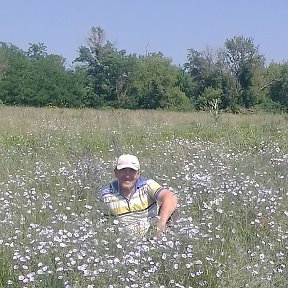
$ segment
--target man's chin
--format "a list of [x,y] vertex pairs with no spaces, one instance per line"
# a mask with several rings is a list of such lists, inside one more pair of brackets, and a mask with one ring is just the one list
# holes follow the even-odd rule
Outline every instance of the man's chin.
[[127,182],[122,183],[122,187],[125,189],[132,189],[133,187],[133,183],[131,182],[125,181]]

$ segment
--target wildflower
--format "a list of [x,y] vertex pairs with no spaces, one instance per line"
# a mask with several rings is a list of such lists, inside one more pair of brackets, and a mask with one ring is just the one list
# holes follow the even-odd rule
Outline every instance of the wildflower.
[[199,271],[196,271],[196,275],[199,276],[205,272],[201,270],[197,270]]
[[222,271],[221,270],[217,270],[216,275],[217,279],[218,278],[222,275]]
[[32,282],[34,281],[35,272],[32,272],[27,274],[27,277],[31,283]]
[[171,248],[175,247],[174,246],[174,245],[173,241],[167,241],[166,244],[168,246]]

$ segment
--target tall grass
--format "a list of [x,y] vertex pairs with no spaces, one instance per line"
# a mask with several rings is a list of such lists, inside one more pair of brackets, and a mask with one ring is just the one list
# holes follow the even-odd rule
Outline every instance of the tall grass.
[[[287,116],[263,114],[240,115],[222,114],[216,120],[208,113],[189,113],[154,111],[45,109],[10,107],[0,107],[0,222],[0,287],[163,287],[287,287],[288,212],[287,197],[288,145]],[[162,238],[132,239],[127,235],[123,236],[111,219],[102,219],[95,196],[101,185],[113,178],[114,159],[121,153],[132,153],[137,155],[141,162],[141,173],[157,180],[160,184],[172,186],[179,197],[179,221],[173,228],[169,228]]]

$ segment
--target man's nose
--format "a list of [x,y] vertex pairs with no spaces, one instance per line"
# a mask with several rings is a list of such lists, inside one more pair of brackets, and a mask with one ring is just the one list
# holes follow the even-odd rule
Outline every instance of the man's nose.
[[133,175],[133,171],[132,171],[129,169],[128,168],[125,172],[125,177],[131,177],[129,176]]
[[127,178],[131,177],[131,173],[132,174],[130,171],[126,171],[125,176]]

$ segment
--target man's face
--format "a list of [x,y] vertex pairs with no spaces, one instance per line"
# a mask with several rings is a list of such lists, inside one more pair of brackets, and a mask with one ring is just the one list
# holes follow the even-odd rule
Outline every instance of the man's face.
[[127,192],[125,193],[131,192],[132,189],[135,185],[135,183],[139,176],[139,171],[135,170],[131,168],[125,168],[118,170],[119,169],[115,169],[115,175],[118,180],[120,188],[121,188],[122,192]]

